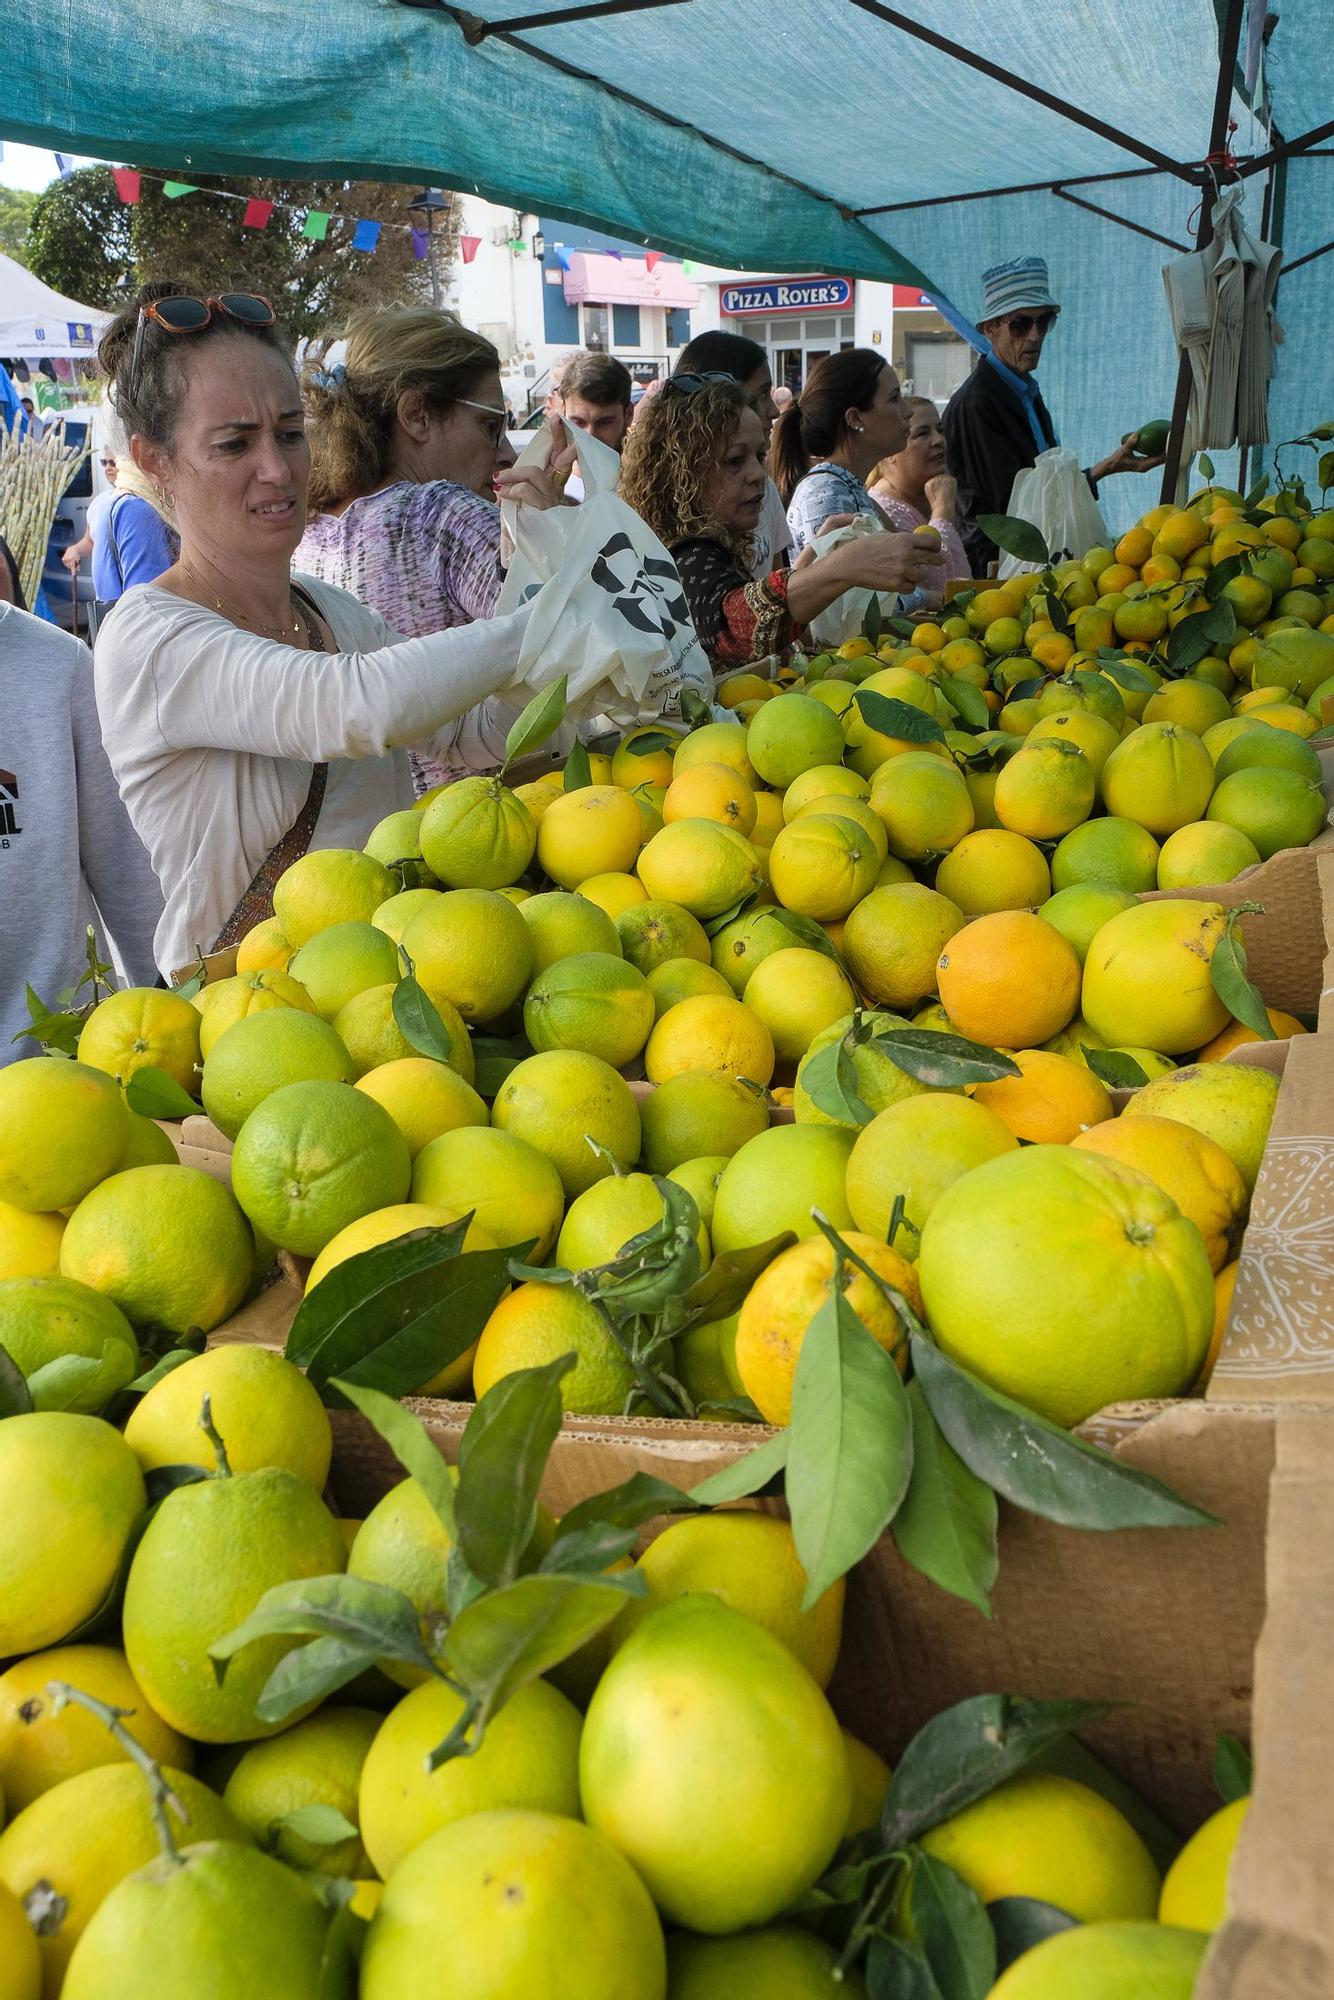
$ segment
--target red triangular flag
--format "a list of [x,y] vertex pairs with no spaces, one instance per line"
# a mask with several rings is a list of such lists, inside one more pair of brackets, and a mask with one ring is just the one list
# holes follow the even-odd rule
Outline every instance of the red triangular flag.
[[124,205],[136,205],[140,202],[141,188],[141,174],[136,170],[112,167],[111,171],[118,196]]
[[253,198],[248,200],[242,218],[242,226],[259,230],[266,228],[273,212],[274,202],[266,200]]
[[479,236],[461,235],[459,241],[464,263],[471,264],[475,257],[482,240]]
[[645,262],[648,273],[652,273],[662,259],[663,253],[648,249],[645,254]]

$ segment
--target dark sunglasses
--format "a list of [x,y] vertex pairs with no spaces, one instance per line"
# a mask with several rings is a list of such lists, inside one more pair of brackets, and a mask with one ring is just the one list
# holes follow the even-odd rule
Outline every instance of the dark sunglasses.
[[695,373],[689,371],[667,377],[663,387],[663,393],[674,391],[683,395],[690,395],[714,384],[725,383],[737,386],[734,377],[724,372]]
[[130,392],[132,400],[137,392],[142,364],[146,331],[150,322],[166,334],[187,334],[202,331],[217,316],[227,317],[248,328],[264,328],[276,324],[276,314],[270,302],[258,295],[231,292],[202,299],[190,296],[170,296],[141,306],[132,350]]
[[1044,334],[1050,330],[1059,315],[1054,311],[1047,311],[1035,315],[1022,313],[1010,316],[1005,323],[1009,331],[1020,338],[1034,328]]

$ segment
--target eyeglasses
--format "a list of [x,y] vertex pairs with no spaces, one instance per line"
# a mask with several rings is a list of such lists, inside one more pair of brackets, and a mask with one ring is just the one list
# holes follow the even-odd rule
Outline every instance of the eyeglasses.
[[1058,314],[1054,311],[1046,311],[1035,315],[1022,313],[1011,316],[1004,322],[1008,330],[1017,337],[1022,337],[1035,328],[1041,333],[1045,335],[1056,321]]
[[504,437],[506,429],[506,411],[491,405],[483,405],[470,399],[462,398],[454,398],[457,404],[479,412],[492,418],[493,422],[483,427],[491,439],[493,446],[498,449]]
[[104,457],[99,460],[100,465],[104,470],[113,469],[117,466],[117,460],[113,457]]
[[136,329],[131,361],[130,395],[132,400],[138,390],[146,331],[150,322],[162,331],[171,334],[186,334],[202,331],[218,315],[227,317],[248,328],[265,328],[276,324],[276,314],[270,302],[258,295],[231,292],[205,298],[175,295],[141,306]]
[[695,373],[687,372],[668,376],[663,385],[663,393],[674,391],[683,395],[691,395],[711,385],[722,383],[737,386],[735,378],[724,372]]

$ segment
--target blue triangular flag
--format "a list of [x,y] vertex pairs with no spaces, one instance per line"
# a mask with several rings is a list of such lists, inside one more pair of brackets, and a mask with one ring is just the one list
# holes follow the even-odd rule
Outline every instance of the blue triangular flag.
[[382,226],[380,222],[366,219],[356,221],[352,243],[353,250],[373,253],[377,248]]
[[55,152],[54,157],[62,180],[68,181],[72,176],[74,169],[72,156],[59,152]]

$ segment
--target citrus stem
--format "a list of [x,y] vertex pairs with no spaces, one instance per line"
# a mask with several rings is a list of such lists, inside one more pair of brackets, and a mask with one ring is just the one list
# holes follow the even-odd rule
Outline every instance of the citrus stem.
[[161,1766],[125,1728],[123,1719],[132,1716],[136,1711],[110,1705],[67,1683],[57,1680],[47,1683],[47,1692],[51,1699],[53,1713],[58,1714],[69,1702],[82,1707],[104,1724],[125,1756],[143,1773],[150,1787],[150,1806],[164,1854],[169,1861],[180,1864],[180,1856],[168,1815],[169,1807],[182,1822],[188,1822],[188,1812],[168,1784]]
[[813,1218],[834,1249],[837,1267],[844,1260],[852,1263],[877,1289],[893,1309],[899,1321],[900,1334],[890,1353],[895,1357],[914,1332],[927,1336],[928,1330],[901,1293],[891,1285],[864,1260],[846,1241],[820,1210],[813,1208],[811,1212]]
[[202,1398],[199,1426],[213,1447],[216,1458],[216,1476],[226,1478],[233,1476],[223,1439],[212,1420],[211,1395],[207,1393]]

